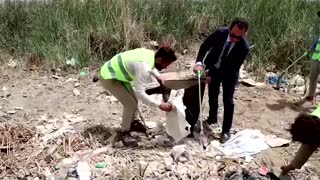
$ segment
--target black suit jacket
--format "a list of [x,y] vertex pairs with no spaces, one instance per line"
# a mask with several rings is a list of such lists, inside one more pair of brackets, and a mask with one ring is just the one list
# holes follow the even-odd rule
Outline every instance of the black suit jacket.
[[[239,76],[239,72],[240,68],[243,63],[249,52],[249,45],[246,39],[242,38],[239,42],[235,43],[228,56],[221,61],[220,69],[216,69],[215,64],[218,62],[220,54],[227,39],[229,34],[229,27],[219,27],[214,33],[207,37],[200,47],[197,57],[196,62],[202,62],[204,59],[204,64],[206,65],[206,69],[209,69],[209,77],[213,74],[218,71],[223,73],[224,76],[232,77],[236,78]],[[204,58],[206,54],[211,48],[211,50],[205,60]]]

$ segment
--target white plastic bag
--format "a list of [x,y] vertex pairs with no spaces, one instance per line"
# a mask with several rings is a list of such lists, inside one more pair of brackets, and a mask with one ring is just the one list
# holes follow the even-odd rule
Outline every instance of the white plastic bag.
[[165,128],[168,135],[170,136],[177,142],[181,140],[190,134],[190,124],[186,121],[185,116],[185,111],[186,107],[184,106],[183,101],[184,89],[179,89],[181,90],[171,90],[171,93],[169,98],[169,102],[171,102],[174,107],[173,111],[166,113],[166,123]]

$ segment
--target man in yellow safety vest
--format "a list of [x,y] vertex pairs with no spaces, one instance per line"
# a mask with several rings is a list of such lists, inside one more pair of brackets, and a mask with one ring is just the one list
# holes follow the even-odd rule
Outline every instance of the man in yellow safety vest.
[[290,131],[293,140],[301,143],[301,145],[295,156],[291,161],[290,163],[281,167],[282,171],[283,176],[284,175],[295,169],[301,169],[302,167],[308,160],[315,151],[319,148],[320,144],[320,103],[317,108],[310,114],[306,114],[306,113],[301,114],[296,118],[294,123],[292,125]]
[[[138,121],[133,123],[134,116],[137,110],[138,100],[139,98],[143,103],[153,107],[159,107],[162,111],[169,112],[173,108],[171,104],[154,99],[146,93],[147,84],[152,82],[152,77],[155,77],[161,81],[161,76],[158,71],[164,69],[177,59],[173,50],[169,46],[164,46],[155,51],[143,48],[139,48],[123,52],[118,54],[113,57],[102,66],[100,72],[100,80],[103,87],[107,90],[121,102],[123,106],[123,111],[121,129],[117,134],[113,142],[113,143],[122,141],[125,146],[137,146],[137,140],[131,136],[130,132],[133,124],[137,124],[141,127]],[[134,90],[130,83],[133,82]]]
[[[303,105],[306,101],[312,102],[315,98],[318,93],[316,91],[320,73],[320,36],[318,36],[306,54],[310,55],[311,57],[311,63],[310,70],[309,83],[308,94],[299,101],[295,103],[295,104],[299,106]],[[317,13],[320,18],[320,11]]]

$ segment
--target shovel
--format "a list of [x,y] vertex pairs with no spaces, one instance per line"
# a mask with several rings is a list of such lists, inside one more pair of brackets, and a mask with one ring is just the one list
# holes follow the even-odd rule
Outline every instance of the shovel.
[[201,146],[202,144],[203,149],[206,149],[207,145],[207,139],[203,131],[203,118],[202,109],[201,92],[201,73],[199,69],[197,72],[198,83],[199,89],[199,116],[198,120],[200,121],[200,132],[199,139]]

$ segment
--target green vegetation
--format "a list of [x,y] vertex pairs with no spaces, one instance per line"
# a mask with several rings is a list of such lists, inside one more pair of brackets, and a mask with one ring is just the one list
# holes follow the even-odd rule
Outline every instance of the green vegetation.
[[205,1],[195,0],[86,0],[82,2],[78,0],[62,0],[44,4],[37,3],[21,4],[8,4],[0,7],[0,49],[13,49],[19,52],[33,53],[49,61],[53,65],[59,66],[65,64],[66,59],[74,58],[80,61],[83,67],[96,61],[90,49],[90,34],[94,36],[94,40],[102,39],[108,43],[105,47],[107,59],[118,51],[141,46],[145,42],[152,40],[160,42],[166,37],[171,36],[177,41],[178,49],[188,48],[191,42],[197,41],[201,42],[203,35],[207,35],[220,25],[229,24],[234,17],[239,16],[248,18],[251,26],[248,36],[251,45],[255,45],[250,59],[253,64],[252,68],[259,69],[272,65],[279,69],[286,67],[295,59],[302,55],[317,34],[320,20],[316,14],[320,7],[320,3],[315,1],[289,0],[209,0]]

